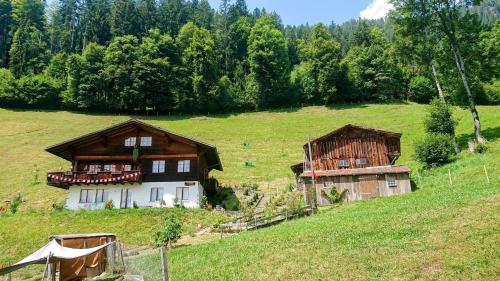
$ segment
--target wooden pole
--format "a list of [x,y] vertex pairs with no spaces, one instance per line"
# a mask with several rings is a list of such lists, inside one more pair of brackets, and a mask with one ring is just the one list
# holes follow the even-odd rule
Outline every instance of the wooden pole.
[[167,281],[169,280],[168,273],[168,267],[167,256],[165,247],[161,247],[160,250],[161,257],[162,263],[162,275],[163,281]]
[[122,246],[121,245],[121,241],[117,241],[118,245],[118,251],[120,256],[121,262],[122,263],[123,273],[126,273],[126,268],[123,256]]
[[112,244],[109,244],[106,248],[107,256],[109,264],[109,267],[112,275],[113,274],[115,273],[115,243],[111,243],[111,242],[113,242],[110,237],[109,239],[108,237],[107,242]]
[[451,172],[449,168],[448,170],[449,182],[451,186],[453,184],[452,179]]
[[51,257],[52,257],[52,253],[50,251],[48,256],[43,273],[41,281],[42,279],[42,281],[45,280],[45,277],[47,274],[48,269]]
[[314,193],[312,194],[314,195],[313,198],[312,202],[313,208],[317,209],[316,186],[315,179],[314,174],[315,176],[314,170],[314,166],[312,162],[313,161],[312,156],[311,141],[309,136],[308,139],[308,143],[309,159],[311,174],[312,184]]
[[490,184],[490,181],[487,170],[485,165],[483,165],[484,171],[487,181],[488,184]]

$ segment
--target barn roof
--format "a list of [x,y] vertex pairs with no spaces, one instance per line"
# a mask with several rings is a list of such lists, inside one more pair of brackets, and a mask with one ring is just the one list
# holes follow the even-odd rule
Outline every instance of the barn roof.
[[48,152],[65,159],[71,161],[72,157],[71,153],[71,149],[76,146],[98,140],[107,135],[111,135],[115,133],[119,133],[128,128],[139,128],[146,131],[151,131],[165,135],[174,140],[186,143],[191,143],[202,149],[206,154],[208,165],[211,169],[216,169],[222,171],[222,165],[216,147],[210,144],[172,132],[146,123],[135,119],[130,119],[126,121],[79,137],[77,137],[49,147],[45,149]]
[[[384,166],[372,167],[349,169],[327,170],[319,170],[315,172],[317,176],[338,176],[359,175],[382,174],[394,174],[407,173],[411,172],[410,168],[406,166],[402,165],[398,165],[396,166]],[[308,171],[301,174],[300,173],[300,177],[311,177],[311,173],[312,172]]]
[[[351,124],[348,124],[335,130],[325,135],[319,137],[311,141],[311,143],[313,143],[324,140],[337,135],[341,135],[343,132],[354,129],[371,132],[378,134],[388,135],[389,136],[399,138],[401,137],[401,133],[396,132],[392,132],[379,129],[365,127]],[[304,146],[308,145],[306,143]]]

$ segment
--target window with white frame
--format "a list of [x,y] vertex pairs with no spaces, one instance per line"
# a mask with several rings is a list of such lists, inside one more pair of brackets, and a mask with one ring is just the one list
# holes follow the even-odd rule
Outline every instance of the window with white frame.
[[338,161],[338,167],[342,168],[346,168],[349,167],[349,161],[345,159],[342,159]]
[[124,171],[131,171],[132,167],[131,165],[124,165],[123,168]]
[[151,188],[150,198],[150,202],[155,202],[164,200],[163,199],[163,188]]
[[148,136],[146,137],[141,137],[140,142],[140,146],[145,147],[152,146],[152,137]]
[[177,187],[176,194],[176,196],[177,200],[184,201],[188,201],[189,199],[189,187]]
[[178,173],[183,173],[190,172],[190,160],[179,160],[178,163]]
[[80,198],[79,202],[82,203],[94,203],[95,197],[95,190],[91,189],[81,189],[80,192]]
[[128,137],[130,138],[126,138],[124,144],[127,147],[134,147],[136,144],[136,137]]
[[393,176],[387,176],[386,179],[388,188],[389,187],[397,187],[397,181],[395,177]]
[[97,165],[89,165],[88,172],[88,174],[93,174],[97,173]]
[[165,171],[165,160],[154,160],[153,163],[152,173],[164,173]]
[[112,171],[111,170],[111,165],[107,164],[103,165],[103,171],[108,172]]
[[358,166],[362,166],[367,165],[367,159],[365,158],[357,158],[356,161],[356,165]]
[[102,203],[106,201],[105,196],[105,194],[104,189],[98,189],[97,188],[96,193],[95,203]]
[[331,181],[325,181],[323,184],[323,188],[330,188],[333,184],[333,182]]

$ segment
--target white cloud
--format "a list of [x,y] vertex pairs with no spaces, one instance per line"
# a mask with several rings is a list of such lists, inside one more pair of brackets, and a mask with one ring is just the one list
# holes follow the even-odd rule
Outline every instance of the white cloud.
[[394,6],[387,1],[389,0],[372,0],[372,1],[364,10],[360,12],[360,17],[364,19],[378,19],[386,16],[388,13],[393,7]]

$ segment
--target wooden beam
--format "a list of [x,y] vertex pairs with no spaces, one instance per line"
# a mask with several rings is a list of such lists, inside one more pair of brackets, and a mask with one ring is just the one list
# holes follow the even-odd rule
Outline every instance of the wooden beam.
[[[132,156],[124,155],[80,155],[73,158],[76,160],[132,160]],[[191,153],[189,154],[160,154],[154,155],[156,154],[148,155],[143,155],[138,158],[142,159],[159,159],[182,158],[196,158],[199,156],[195,153]]]

